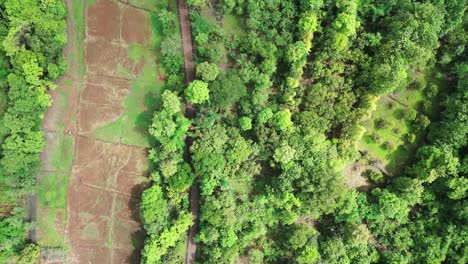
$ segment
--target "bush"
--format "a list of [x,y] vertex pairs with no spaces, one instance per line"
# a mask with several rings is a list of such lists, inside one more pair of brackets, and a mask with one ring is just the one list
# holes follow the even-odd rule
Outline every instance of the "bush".
[[433,97],[437,96],[438,92],[438,88],[436,84],[430,84],[425,91],[424,90],[426,96],[430,98]]
[[374,143],[379,144],[381,143],[381,138],[377,133],[373,132],[369,137]]
[[271,109],[272,108],[266,108],[259,113],[257,117],[257,121],[259,124],[263,124],[265,123],[273,117],[273,113]]
[[379,171],[372,170],[368,169],[370,170],[366,170],[365,175],[373,182],[377,184],[381,184],[384,183],[384,178],[383,174]]
[[422,114],[418,116],[415,121],[414,124],[415,129],[420,130],[422,130],[428,127],[430,123],[430,121],[428,117]]
[[379,118],[374,121],[374,127],[377,129],[385,129],[389,127],[390,126],[390,122],[382,118]]
[[252,119],[248,117],[243,117],[239,119],[239,123],[242,130],[245,131],[252,129]]
[[421,107],[425,113],[427,113],[431,112],[432,105],[431,101],[427,100],[423,100],[425,101],[421,101]]
[[414,88],[420,91],[424,91],[426,88],[427,87],[427,83],[425,79],[420,79],[422,80],[419,80],[416,82],[414,87],[416,87]]
[[204,102],[209,100],[209,93],[208,84],[204,82],[199,80],[196,80],[191,83],[190,84],[185,91],[185,95],[188,102],[198,104],[200,104]]
[[38,259],[40,255],[41,250],[39,246],[35,244],[30,244],[22,251],[17,263],[20,264],[32,264],[37,263]]
[[394,134],[399,135],[401,134],[401,129],[397,127],[398,128],[394,128],[392,131]]
[[404,140],[408,143],[414,143],[416,138],[416,135],[412,133],[409,133],[404,136]]
[[404,118],[409,121],[411,121],[415,120],[415,119],[417,115],[417,114],[416,110],[412,108],[408,108],[405,112],[404,114]]
[[382,144],[382,148],[390,152],[393,152],[395,150],[395,146],[391,143],[387,141]]
[[207,82],[214,81],[218,75],[219,74],[219,70],[217,65],[213,63],[203,62],[196,67],[196,73],[197,77],[201,78],[203,81]]

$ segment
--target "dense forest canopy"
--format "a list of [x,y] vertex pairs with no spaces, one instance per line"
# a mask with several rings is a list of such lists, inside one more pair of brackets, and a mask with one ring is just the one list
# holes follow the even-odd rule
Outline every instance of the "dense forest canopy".
[[[180,190],[186,191],[196,177],[200,182],[200,229],[196,239],[198,244],[197,261],[204,263],[373,263],[465,263],[468,257],[466,244],[467,136],[466,35],[466,1],[321,1],[309,0],[287,1],[266,1],[221,0],[217,1],[188,1],[197,62],[196,79],[183,93],[187,101],[197,105],[197,117],[191,120],[194,125],[193,132],[176,132],[186,120],[163,115],[166,105],[156,112],[152,130],[168,122],[173,123],[175,138],[165,143],[159,139],[154,154],[158,188],[158,204],[172,204],[181,196],[173,196],[174,181],[187,183]],[[381,144],[380,150],[390,153],[402,150],[404,161],[389,172],[385,168],[379,169],[360,142],[368,137]],[[421,95],[421,101],[404,107],[397,120],[402,128],[384,118],[373,118],[380,105],[393,98],[397,100],[406,92]],[[365,189],[357,190],[346,185],[343,170],[347,165],[365,161],[374,170],[366,171],[369,183]],[[183,161],[183,150],[167,159],[166,149],[184,137],[191,137],[190,159]],[[171,243],[159,247],[173,249],[158,255],[156,263],[178,263],[176,257],[183,249]],[[183,210],[164,217],[165,231],[179,228]],[[399,145],[381,139],[381,134],[389,130],[401,138]],[[181,94],[180,86],[173,82],[167,88]],[[147,264],[152,254],[145,250]],[[397,103],[392,101],[386,107],[390,109]]]
[[41,128],[44,112],[50,104],[50,97],[46,92],[55,88],[54,80],[64,73],[66,64],[62,56],[62,47],[67,41],[65,20],[67,12],[64,2],[60,1],[28,0],[0,0],[0,7],[0,108],[0,242],[0,262],[4,263],[16,255],[17,263],[33,263],[39,255],[39,249],[36,245],[27,243],[25,239],[26,232],[30,224],[25,222],[26,215],[23,208],[25,195],[36,190],[36,178],[41,166],[39,156],[45,145],[44,134]]

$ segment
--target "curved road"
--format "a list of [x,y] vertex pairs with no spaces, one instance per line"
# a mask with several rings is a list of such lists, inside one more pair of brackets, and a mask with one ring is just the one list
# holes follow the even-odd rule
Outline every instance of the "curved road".
[[[185,0],[178,0],[178,11],[181,33],[184,58],[185,78],[186,86],[195,79],[195,68],[193,50],[193,45],[190,25],[188,8]],[[194,224],[189,230],[187,240],[187,245],[185,261],[186,264],[194,264],[195,262],[197,246],[195,242],[195,237],[198,232],[199,204],[199,184],[197,180],[192,186],[190,190],[190,210]],[[185,103],[185,116],[190,119],[196,118],[196,109],[194,105],[189,103]],[[191,160],[189,150],[193,139],[187,136],[186,141],[185,159],[189,164]]]

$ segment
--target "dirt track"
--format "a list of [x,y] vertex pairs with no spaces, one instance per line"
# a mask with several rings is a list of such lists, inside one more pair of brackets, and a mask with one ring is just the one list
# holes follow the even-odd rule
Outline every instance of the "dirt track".
[[[192,37],[188,9],[185,0],[178,0],[178,12],[181,31],[184,58],[185,80],[187,85],[195,79],[195,68]],[[195,236],[197,235],[199,227],[199,184],[198,179],[192,186],[190,190],[190,210],[194,224],[194,225],[189,228],[185,261],[186,264],[195,264],[197,245],[195,241]],[[185,116],[190,119],[195,118],[197,109],[193,104],[185,103]],[[192,139],[188,136],[186,139],[186,161],[190,163],[190,158],[189,149],[191,145]]]

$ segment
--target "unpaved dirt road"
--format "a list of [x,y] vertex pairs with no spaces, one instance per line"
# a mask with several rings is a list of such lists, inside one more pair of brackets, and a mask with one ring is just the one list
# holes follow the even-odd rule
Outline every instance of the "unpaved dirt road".
[[[195,68],[192,37],[188,9],[185,0],[178,0],[178,12],[181,31],[183,50],[184,58],[185,80],[187,85],[195,79]],[[198,232],[199,226],[199,195],[200,197],[199,183],[197,179],[196,181],[192,186],[190,190],[190,210],[194,224],[190,228],[188,233],[186,254],[185,261],[186,264],[195,264],[197,245],[195,241],[195,237]],[[197,109],[193,104],[185,103],[185,116],[190,119],[195,118]],[[192,138],[188,137],[186,139],[186,161],[190,163],[190,158],[189,149],[192,142]]]

